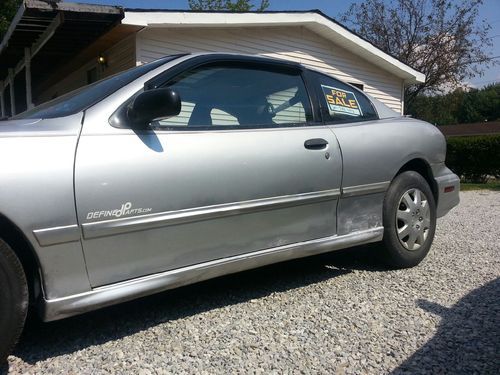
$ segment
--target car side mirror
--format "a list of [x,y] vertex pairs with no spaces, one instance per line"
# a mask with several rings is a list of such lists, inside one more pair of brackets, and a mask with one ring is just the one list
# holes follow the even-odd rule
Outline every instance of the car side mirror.
[[127,113],[127,117],[133,128],[140,129],[145,129],[152,121],[166,118],[178,115],[181,109],[181,101],[178,94],[173,90],[169,88],[159,88],[142,92],[136,97],[128,108]]

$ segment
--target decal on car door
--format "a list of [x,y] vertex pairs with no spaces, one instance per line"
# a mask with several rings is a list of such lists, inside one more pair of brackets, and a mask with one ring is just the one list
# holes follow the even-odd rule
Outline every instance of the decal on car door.
[[124,216],[149,213],[152,211],[152,208],[132,208],[132,202],[127,202],[122,204],[120,208],[118,209],[105,210],[89,212],[87,215],[87,220],[92,219],[108,218],[111,217],[118,218]]

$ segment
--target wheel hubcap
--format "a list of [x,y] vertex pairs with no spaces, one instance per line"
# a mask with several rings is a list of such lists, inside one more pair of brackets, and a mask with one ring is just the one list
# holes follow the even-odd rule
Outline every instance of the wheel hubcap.
[[404,247],[409,250],[418,250],[425,242],[429,233],[430,223],[430,213],[428,201],[426,195],[419,189],[414,188],[405,192],[399,200],[398,208],[396,214],[396,229],[399,240]]

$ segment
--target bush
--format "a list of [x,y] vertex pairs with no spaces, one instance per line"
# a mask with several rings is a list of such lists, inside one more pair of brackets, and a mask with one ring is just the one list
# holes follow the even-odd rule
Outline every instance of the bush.
[[491,136],[455,137],[447,138],[447,155],[446,162],[447,166],[460,176],[463,182],[477,182],[484,183],[491,177],[500,178],[500,135],[493,135]]

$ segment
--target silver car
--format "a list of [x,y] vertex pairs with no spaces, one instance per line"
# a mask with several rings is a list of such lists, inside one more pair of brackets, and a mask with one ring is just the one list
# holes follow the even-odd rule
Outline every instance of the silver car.
[[403,268],[417,265],[429,252],[438,219],[459,203],[459,178],[445,166],[446,142],[440,131],[430,124],[401,116],[361,91],[330,76],[306,68],[296,63],[251,56],[220,54],[172,55],[111,77],[41,105],[0,124],[0,361],[4,361],[21,333],[29,304],[34,306],[44,321],[59,319],[183,285],[276,262],[379,241],[378,251],[390,266]]

